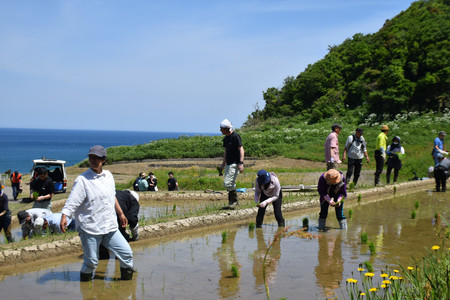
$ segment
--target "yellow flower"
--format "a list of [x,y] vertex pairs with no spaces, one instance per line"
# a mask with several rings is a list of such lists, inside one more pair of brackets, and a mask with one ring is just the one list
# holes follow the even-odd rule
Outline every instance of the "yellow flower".
[[361,272],[365,270],[362,268],[358,268],[358,272],[359,271]]
[[435,245],[434,247],[433,245],[431,249],[436,251],[437,250],[441,249],[440,248],[439,246]]
[[380,275],[380,277],[385,278],[387,278],[389,275],[385,273],[384,273]]
[[352,278],[350,278],[346,280],[348,281],[346,282],[351,283],[357,283],[357,280]]
[[399,280],[403,280],[403,277],[398,277]]
[[387,280],[385,280],[381,283],[386,284],[391,284],[391,281]]
[[386,288],[386,286],[387,285],[383,284],[379,287],[384,288]]
[[368,272],[364,274],[364,275],[368,277],[372,277],[376,274]]
[[376,292],[377,290],[378,289],[374,287],[368,290],[371,292]]
[[414,268],[409,266],[406,268],[409,270],[414,270]]
[[399,271],[398,270],[394,270],[393,269],[394,273],[399,273]]
[[363,292],[359,294],[361,295],[359,296],[363,296],[367,295]]
[[393,280],[397,280],[400,278],[396,276],[390,276],[389,279]]

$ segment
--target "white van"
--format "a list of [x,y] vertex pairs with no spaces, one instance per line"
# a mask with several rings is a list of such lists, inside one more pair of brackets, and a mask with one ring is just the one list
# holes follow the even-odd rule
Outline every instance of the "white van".
[[36,177],[35,170],[39,167],[45,167],[48,171],[48,176],[53,180],[54,184],[54,189],[55,193],[65,193],[67,185],[67,175],[65,169],[65,165],[66,161],[53,159],[48,159],[44,157],[41,159],[37,159],[33,160],[33,167],[31,171],[30,185]]

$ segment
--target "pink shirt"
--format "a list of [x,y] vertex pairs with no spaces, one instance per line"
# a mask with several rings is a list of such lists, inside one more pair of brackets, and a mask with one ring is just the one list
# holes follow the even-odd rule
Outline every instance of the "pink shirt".
[[342,163],[339,157],[339,153],[338,136],[336,132],[331,132],[326,139],[324,146],[325,150],[325,161],[330,163],[331,157],[333,157],[334,161],[338,163]]

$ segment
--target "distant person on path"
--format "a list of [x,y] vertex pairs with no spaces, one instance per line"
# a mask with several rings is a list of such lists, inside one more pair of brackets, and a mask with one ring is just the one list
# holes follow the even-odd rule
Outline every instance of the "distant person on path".
[[17,215],[19,222],[21,226],[22,236],[24,240],[36,234],[40,234],[40,231],[35,229],[39,229],[43,226],[44,222],[43,218],[52,214],[51,210],[40,208],[34,208],[24,211],[19,211]]
[[338,136],[341,132],[342,126],[338,124],[333,124],[331,128],[332,132],[327,136],[324,146],[325,154],[325,159],[327,166],[327,170],[332,169],[338,169],[338,165],[342,162],[341,161],[339,157],[339,145]]
[[178,183],[175,177],[174,176],[173,172],[169,172],[168,174],[169,178],[167,182],[168,190],[170,191],[174,191],[178,190]]
[[447,180],[449,176],[450,164],[450,159],[445,157],[443,154],[439,153],[437,157],[439,161],[438,165],[434,168],[434,174],[436,187],[436,191],[438,192],[443,191],[441,192],[446,192],[446,180]]
[[147,174],[145,172],[141,172],[140,175],[140,177],[138,181],[138,187],[139,191],[148,191],[148,183],[146,179]]
[[[46,209],[51,210],[51,200],[54,194],[54,183],[52,179],[48,175],[48,170],[44,167],[37,167],[37,177],[33,181],[30,186],[30,199],[34,200],[33,208],[42,208]],[[34,194],[37,193],[37,195]]]
[[381,174],[382,174],[385,161],[386,157],[387,139],[387,134],[390,128],[386,125],[382,125],[381,128],[381,132],[377,137],[376,139],[375,152],[374,154],[376,163],[375,180],[374,179],[375,186],[379,185],[379,179]]
[[157,179],[151,171],[147,179],[148,185],[148,191],[158,191],[157,183]]
[[346,142],[343,155],[343,161],[345,161],[348,152],[348,167],[347,172],[345,177],[348,183],[352,176],[354,170],[354,176],[353,183],[356,185],[360,176],[362,165],[363,157],[366,157],[367,163],[371,162],[367,153],[367,144],[363,136],[363,129],[357,128],[354,134],[349,136]]
[[270,173],[262,169],[257,172],[257,177],[255,181],[255,202],[258,207],[258,211],[256,219],[256,228],[261,228],[263,223],[266,208],[268,204],[272,203],[274,211],[275,217],[277,221],[279,227],[285,227],[285,221],[282,215],[281,206],[282,208],[282,195],[281,186],[279,181],[275,173],[271,172]]
[[60,225],[62,232],[65,232],[67,227],[67,217],[74,217],[82,245],[84,261],[80,273],[80,281],[88,281],[92,280],[94,272],[98,264],[99,254],[99,248],[101,244],[114,253],[115,257],[120,261],[121,280],[131,280],[134,272],[133,255],[131,248],[126,240],[120,232],[118,227],[117,216],[119,216],[120,226],[126,227],[127,220],[115,196],[115,184],[113,176],[110,171],[103,169],[103,165],[106,163],[107,153],[103,146],[97,145],[90,148],[88,152],[90,168],[85,172],[77,177],[75,181],[71,192],[62,211],[62,216]]
[[320,197],[320,204],[321,208],[319,216],[319,230],[325,230],[326,223],[326,219],[328,215],[328,209],[330,205],[335,207],[335,213],[341,229],[347,229],[347,222],[343,210],[343,201],[347,196],[346,185],[346,181],[343,175],[339,170],[331,169],[321,175],[318,182],[318,190]]
[[238,204],[238,198],[236,188],[236,182],[238,174],[244,172],[244,156],[245,152],[242,143],[240,135],[234,131],[232,124],[228,119],[224,119],[220,124],[220,131],[225,136],[223,140],[224,154],[221,166],[219,167],[220,171],[224,170],[224,179],[223,186],[228,190],[228,206],[224,209],[235,209]]
[[434,141],[434,147],[432,153],[434,159],[435,165],[439,164],[438,154],[447,155],[448,155],[448,152],[444,150],[444,138],[446,135],[445,131],[440,131]]
[[4,186],[0,184],[0,233],[2,229],[3,230],[5,234],[6,239],[9,243],[13,242],[13,239],[11,233],[11,212],[9,209],[8,202],[8,198],[6,194],[3,190]]
[[13,196],[14,200],[17,200],[18,195],[22,192],[22,174],[17,171],[13,172],[10,177],[11,185],[11,186],[13,190]]
[[399,172],[402,166],[401,158],[403,158],[405,154],[405,149],[401,146],[400,141],[400,137],[396,136],[392,139],[392,144],[387,147],[386,153],[388,157],[387,162],[387,164],[386,181],[388,185],[390,182],[390,175],[393,168],[394,170],[394,181],[393,179],[394,184],[396,183],[398,178]]

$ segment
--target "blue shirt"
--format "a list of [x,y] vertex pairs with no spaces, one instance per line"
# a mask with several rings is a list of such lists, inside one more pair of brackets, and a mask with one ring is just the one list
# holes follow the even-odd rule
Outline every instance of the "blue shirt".
[[[437,145],[439,149],[444,150],[444,141],[442,140],[438,137],[436,137],[434,141],[434,149]],[[436,154],[436,151],[435,152]]]

